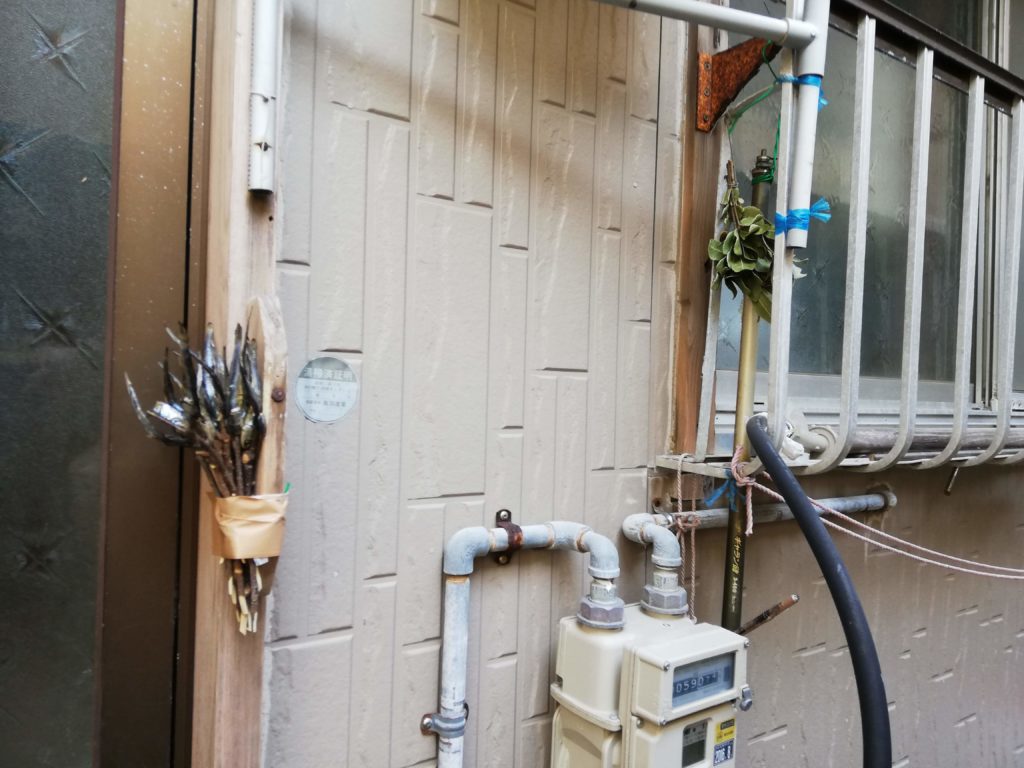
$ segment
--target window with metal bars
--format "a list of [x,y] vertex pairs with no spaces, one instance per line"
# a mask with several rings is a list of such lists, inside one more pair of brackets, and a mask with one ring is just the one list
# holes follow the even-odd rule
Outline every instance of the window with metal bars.
[[[806,452],[793,462],[810,474],[845,465],[875,471],[901,463],[922,467],[1017,461],[1024,458],[1024,333],[1018,286],[1024,189],[1024,45],[1013,46],[1013,33],[1024,34],[1024,0],[932,1],[833,0],[824,91],[829,104],[819,115],[813,187],[831,203],[832,221],[812,224],[801,267],[806,276],[776,298],[787,304],[789,323],[761,324],[755,409],[789,420]],[[739,302],[726,293],[712,296],[705,350],[697,451],[683,460],[689,470],[718,474],[731,456],[739,341]],[[780,118],[780,98],[766,98],[720,127],[724,157],[734,160],[743,190],[749,190],[750,171],[759,152],[772,144]],[[740,98],[771,87],[776,74],[765,66]],[[731,5],[764,13],[764,0],[741,0]],[[785,5],[773,2],[768,12],[784,16]]]

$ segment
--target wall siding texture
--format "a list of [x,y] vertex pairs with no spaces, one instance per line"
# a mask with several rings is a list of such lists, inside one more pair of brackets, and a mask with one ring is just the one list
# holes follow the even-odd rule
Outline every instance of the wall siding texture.
[[[688,35],[686,26],[581,0],[287,0],[278,283],[286,319],[293,377],[307,360],[324,353],[341,357],[354,368],[362,385],[356,407],[338,423],[314,425],[291,406],[288,430],[289,527],[269,610],[264,713],[264,765],[274,768],[385,768],[432,764],[436,740],[419,734],[419,718],[437,708],[441,618],[441,554],[446,537],[464,525],[492,525],[496,510],[509,508],[519,523],[573,518],[619,540],[625,600],[637,600],[645,571],[643,552],[617,534],[622,517],[647,506],[647,469],[670,428],[671,339]],[[890,693],[899,766],[1024,765],[1021,590],[933,570],[843,543],[873,623],[886,626],[880,645]],[[847,766],[857,761],[859,730],[849,660],[820,575],[792,525],[765,526],[750,544],[749,614],[796,590],[801,605],[755,636],[751,662],[756,708],[741,720],[740,766]],[[575,610],[586,580],[583,557],[530,551],[503,568],[482,559],[473,580],[467,766],[541,768],[549,759],[556,621]],[[984,471],[959,480],[953,500],[934,501],[946,477],[899,476],[900,506],[885,517],[886,528],[970,556],[1019,563],[1024,517],[1010,502],[1019,473]],[[699,534],[698,613],[716,619],[720,597],[721,532]],[[982,527],[960,505],[977,493],[991,503]],[[839,477],[820,487],[861,493],[866,480]]]

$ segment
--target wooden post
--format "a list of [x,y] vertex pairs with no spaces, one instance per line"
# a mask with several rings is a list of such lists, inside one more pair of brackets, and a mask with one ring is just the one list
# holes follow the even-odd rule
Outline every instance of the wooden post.
[[[206,114],[206,141],[193,148],[204,157],[206,206],[198,219],[206,224],[205,233],[192,233],[192,243],[206,239],[206,320],[214,325],[218,339],[228,339],[237,322],[263,334],[264,407],[268,415],[268,431],[257,482],[259,491],[281,491],[283,464],[283,415],[287,400],[270,402],[275,384],[284,388],[284,349],[281,322],[274,294],[274,198],[252,195],[247,190],[248,136],[248,105],[252,30],[251,3],[234,0],[206,0],[204,19],[212,19],[197,66],[210,67],[210,76],[195,98]],[[262,611],[259,633],[241,636],[227,592],[225,567],[211,553],[212,497],[201,493],[197,558],[192,764],[198,768],[259,768],[262,678],[266,610]],[[265,297],[250,313],[251,297]]]
[[698,414],[702,384],[701,378],[711,279],[707,258],[707,244],[714,231],[719,197],[717,193],[721,156],[721,140],[718,131],[708,134],[697,132],[696,87],[699,52],[713,50],[714,32],[708,28],[689,25],[687,76],[683,79],[688,88],[684,106],[683,137],[683,161],[679,251],[677,261],[675,379],[675,426],[672,446],[675,453],[690,452],[695,449]]

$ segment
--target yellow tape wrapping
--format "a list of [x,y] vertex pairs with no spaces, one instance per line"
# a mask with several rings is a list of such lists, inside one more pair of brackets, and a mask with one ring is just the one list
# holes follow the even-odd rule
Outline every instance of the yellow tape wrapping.
[[284,534],[287,494],[268,494],[260,496],[241,496],[221,497],[215,498],[214,511],[213,554],[227,559],[246,559],[260,557],[274,557],[280,554]]

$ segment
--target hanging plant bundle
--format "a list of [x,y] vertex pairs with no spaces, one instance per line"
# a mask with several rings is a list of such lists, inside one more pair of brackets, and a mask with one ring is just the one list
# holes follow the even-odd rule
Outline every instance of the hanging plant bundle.
[[176,349],[166,351],[162,364],[164,398],[145,411],[127,374],[125,379],[132,406],[147,435],[168,445],[192,449],[217,497],[214,512],[215,521],[214,550],[229,563],[228,592],[235,606],[241,633],[257,631],[262,579],[259,568],[280,551],[285,501],[283,495],[256,496],[258,463],[266,429],[262,408],[262,379],[255,340],[246,337],[240,325],[236,328],[231,358],[217,350],[212,326],[207,327],[201,352],[188,347],[184,328],[177,334],[167,329]]
[[720,208],[721,233],[708,243],[708,257],[714,268],[712,288],[718,289],[723,283],[735,297],[739,290],[752,302],[759,316],[767,322],[771,321],[772,279],[775,227],[756,206],[748,205],[741,199],[730,160],[728,164],[727,186]]

